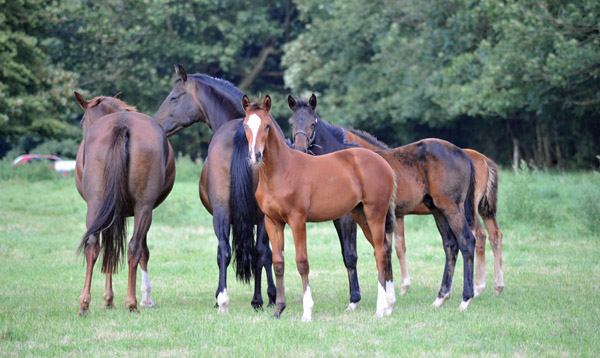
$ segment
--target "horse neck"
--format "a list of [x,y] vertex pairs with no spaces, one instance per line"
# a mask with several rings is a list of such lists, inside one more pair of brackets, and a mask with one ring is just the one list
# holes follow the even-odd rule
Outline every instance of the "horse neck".
[[[390,148],[386,145],[382,144],[375,144],[355,133],[350,130],[346,130],[346,141],[349,143],[354,143],[364,148],[376,151],[385,150]],[[374,137],[372,141],[377,141]]]
[[222,125],[229,121],[236,119],[243,118],[245,114],[241,106],[241,98],[234,98],[234,96],[226,93],[213,85],[206,84],[197,80],[199,84],[197,86],[200,90],[197,98],[201,105],[207,119],[207,123],[213,133],[217,131]]
[[291,162],[289,158],[294,149],[289,148],[285,140],[279,132],[277,128],[275,128],[276,124],[272,123],[271,129],[268,135],[267,140],[263,154],[263,165],[260,166],[259,172],[260,176],[259,185],[264,182],[266,185],[271,177],[273,177],[278,172],[282,170],[286,170]]

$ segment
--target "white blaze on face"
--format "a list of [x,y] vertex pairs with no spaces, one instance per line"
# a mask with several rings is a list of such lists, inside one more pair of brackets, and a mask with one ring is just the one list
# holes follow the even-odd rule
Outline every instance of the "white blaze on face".
[[251,154],[251,160],[253,163],[256,162],[255,153],[255,149],[258,130],[261,124],[261,120],[259,116],[255,114],[251,114],[253,115],[250,115],[248,121],[247,120],[247,125],[250,129],[252,133],[251,151],[250,156]]

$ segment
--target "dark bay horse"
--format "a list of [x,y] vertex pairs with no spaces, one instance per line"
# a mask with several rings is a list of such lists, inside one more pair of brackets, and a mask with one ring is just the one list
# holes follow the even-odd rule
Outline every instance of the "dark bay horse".
[[[410,285],[405,262],[405,247],[403,237],[403,217],[422,205],[434,216],[443,241],[446,258],[446,263],[441,288],[433,306],[439,306],[449,298],[457,252],[461,251],[464,261],[464,277],[463,300],[460,306],[461,311],[467,308],[473,296],[473,255],[475,240],[470,230],[470,226],[474,220],[474,171],[471,161],[464,151],[443,140],[427,139],[394,149],[381,150],[377,152],[391,165],[396,175],[396,189],[395,197],[397,225],[402,231],[402,237],[396,232],[396,250],[400,261],[403,278],[400,291],[404,294]],[[295,148],[304,151],[309,151],[316,155],[322,155],[358,145],[347,141],[348,131],[320,120],[315,113],[317,101],[313,94],[308,102],[288,96],[288,105],[294,113],[290,121],[293,131]],[[351,264],[347,271],[355,273],[356,260],[355,245],[356,239],[351,229],[354,224],[345,222],[338,231],[342,245],[346,265]],[[360,290],[356,278],[356,287],[351,285],[350,290]]]
[[160,204],[171,191],[175,177],[175,164],[173,151],[161,126],[149,116],[139,113],[116,97],[97,97],[88,102],[75,91],[75,97],[85,113],[81,122],[84,136],[77,153],[75,177],[77,189],[87,204],[86,230],[78,250],[84,251],[87,263],[85,283],[80,298],[80,315],[89,313],[91,279],[95,262],[102,251],[102,272],[107,275],[104,296],[106,307],[113,307],[112,273],[116,273],[119,262],[123,259],[127,232],[126,217],[134,216],[134,231],[127,250],[129,269],[128,286],[125,304],[128,309],[137,312],[136,285],[137,266],[139,262],[142,270],[142,306],[152,306],[151,289],[147,273],[148,254],[147,235],[152,219],[152,210]]
[[378,294],[376,314],[380,316],[391,314],[395,300],[391,268],[389,264],[390,245],[384,235],[393,231],[393,220],[389,220],[386,228],[386,217],[393,214],[394,174],[390,166],[378,155],[369,150],[354,148],[316,157],[289,148],[279,127],[270,115],[271,98],[266,95],[261,107],[244,96],[242,102],[246,115],[243,122],[247,141],[247,147],[253,167],[258,167],[260,177],[255,197],[265,216],[265,225],[272,245],[274,270],[276,278],[277,296],[274,316],[279,318],[286,306],[284,279],[284,227],[287,223],[292,230],[296,253],[296,264],[302,279],[303,291],[303,322],[311,321],[314,304],[308,280],[309,268],[306,238],[306,222],[317,222],[335,219],[350,213],[374,248],[378,272]]
[[[234,136],[237,129],[241,129],[244,113],[241,103],[242,94],[237,88],[227,81],[200,74],[188,75],[182,66],[176,66],[177,83],[161,105],[155,116],[169,137],[182,129],[198,122],[205,122],[214,133],[209,146],[209,151],[202,170],[199,186],[199,192],[202,203],[213,216],[213,228],[218,239],[217,262],[219,269],[219,282],[216,294],[218,313],[227,313],[229,300],[227,289],[227,270],[232,254],[229,238],[231,231],[236,273],[237,278],[247,282],[253,274],[255,282],[254,295],[251,304],[256,310],[264,306],[261,291],[262,268],[266,270],[269,304],[275,304],[275,286],[272,276],[272,259],[262,213],[255,202],[254,193],[258,178],[258,172],[252,170],[246,160],[233,160],[242,156],[234,155],[233,148]],[[243,133],[236,138],[245,142]],[[256,226],[257,239],[254,244],[254,230]],[[247,153],[243,152],[243,157],[247,158]]]

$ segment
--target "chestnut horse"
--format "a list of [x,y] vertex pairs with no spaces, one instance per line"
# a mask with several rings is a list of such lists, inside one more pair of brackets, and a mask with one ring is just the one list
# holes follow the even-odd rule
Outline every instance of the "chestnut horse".
[[[473,296],[473,255],[475,240],[470,230],[470,226],[474,219],[473,201],[474,197],[474,171],[471,161],[465,152],[448,142],[435,139],[427,139],[395,149],[381,150],[377,152],[389,163],[396,173],[397,190],[395,196],[397,227],[395,246],[401,266],[402,275],[401,294],[405,293],[410,285],[405,259],[405,248],[403,236],[403,217],[421,206],[433,214],[445,248],[446,262],[441,288],[433,305],[438,307],[450,297],[452,278],[458,250],[462,253],[464,261],[464,277],[463,300],[460,306],[461,311],[467,308]],[[288,105],[294,113],[290,121],[293,130],[294,144],[297,149],[317,155],[325,154],[357,145],[347,141],[348,131],[320,120],[315,113],[317,103],[316,96],[312,95],[308,102],[288,96]],[[348,272],[356,274],[355,230],[353,223],[342,218],[341,224],[336,224]],[[351,297],[361,296],[357,277],[350,282]],[[365,147],[372,148],[359,141]],[[349,308],[354,304],[351,300]]]
[[[254,274],[255,284],[254,295],[250,304],[256,309],[261,309],[263,305],[261,290],[262,269],[265,269],[267,280],[269,305],[275,302],[275,285],[272,278],[271,253],[262,215],[254,197],[254,192],[258,178],[257,171],[252,172],[247,160],[234,160],[240,157],[233,154],[233,144],[235,131],[241,124],[244,114],[241,104],[242,93],[234,86],[227,81],[200,74],[188,75],[182,66],[176,66],[177,83],[163,102],[155,115],[155,119],[162,125],[169,137],[180,130],[198,122],[205,122],[214,133],[209,146],[209,151],[203,167],[199,184],[200,199],[205,207],[213,216],[213,228],[218,239],[217,260],[219,271],[219,281],[216,296],[218,313],[227,313],[229,301],[227,290],[227,270],[232,254],[229,238],[231,230],[236,277],[246,283]],[[258,240],[254,243],[254,226]],[[241,135],[241,139],[245,142],[245,137]]]
[[[303,291],[303,322],[310,321],[314,304],[308,280],[309,268],[306,238],[306,222],[317,222],[331,220],[350,213],[374,248],[378,274],[378,294],[376,314],[380,317],[391,313],[395,299],[391,268],[388,264],[391,247],[386,240],[386,215],[393,213],[394,173],[388,164],[378,155],[368,150],[357,148],[336,152],[326,156],[314,157],[289,148],[279,127],[270,114],[271,98],[266,96],[261,106],[251,102],[246,95],[241,100],[246,115],[243,121],[251,162],[259,171],[258,187],[255,194],[259,205],[265,215],[265,225],[271,242],[277,291],[276,306],[274,316],[279,318],[286,306],[284,279],[284,227],[287,223],[292,230],[296,253],[296,264],[302,279]],[[393,232],[393,220],[389,220],[388,233]]]
[[152,210],[160,204],[171,191],[175,177],[175,163],[172,149],[161,126],[152,118],[136,111],[116,97],[97,97],[87,102],[79,93],[75,92],[76,100],[85,112],[81,122],[84,136],[79,148],[76,160],[75,180],[78,191],[87,204],[86,226],[87,231],[82,238],[78,251],[84,251],[87,263],[85,283],[80,298],[79,315],[88,314],[91,299],[90,290],[94,263],[102,251],[102,272],[106,274],[106,283],[104,295],[105,307],[113,308],[112,274],[117,272],[119,262],[123,260],[127,232],[126,217],[134,216],[134,231],[127,250],[129,269],[128,286],[125,304],[128,309],[137,312],[136,285],[137,266],[139,262],[142,270],[142,306],[152,306],[151,288],[147,273],[148,254],[147,235],[152,219]]

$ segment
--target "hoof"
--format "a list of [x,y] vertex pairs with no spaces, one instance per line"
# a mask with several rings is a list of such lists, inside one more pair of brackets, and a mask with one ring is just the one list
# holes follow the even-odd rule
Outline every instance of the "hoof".
[[384,312],[384,316],[389,316],[391,315],[393,311],[393,307],[389,307],[385,309]]
[[312,320],[310,315],[306,316],[308,315],[303,315],[301,319],[301,321],[306,323],[307,322],[311,322],[311,320]]
[[137,300],[133,299],[133,300],[130,299],[126,299],[125,304],[126,307],[129,311],[134,312],[139,312],[137,308]]
[[218,310],[217,314],[227,314],[229,313],[228,309],[229,297],[226,289],[224,289],[224,291],[218,294],[217,298]]
[[466,301],[462,301],[459,307],[459,311],[465,311],[468,307],[472,299],[470,299]]
[[441,307],[443,303],[447,301],[450,297],[450,294],[448,294],[441,298],[439,296],[432,304],[433,307]]
[[401,284],[400,291],[400,295],[404,295],[405,294],[409,291],[411,284],[411,282],[409,278],[406,278]]
[[115,307],[113,302],[111,301],[109,301],[104,303],[104,308],[107,309],[114,309]]
[[263,305],[252,305],[255,312],[260,312],[264,311],[264,310],[262,306]]
[[358,302],[350,302],[347,307],[346,310],[347,311],[353,311],[357,308],[358,304]]
[[502,293],[504,289],[504,285],[500,285],[502,286],[496,286],[494,289],[495,294],[498,295]]
[[154,303],[151,299],[148,301],[141,300],[143,301],[140,304],[140,306],[146,308],[150,308],[154,307]]
[[89,307],[80,307],[79,312],[78,310],[78,314],[80,317],[84,317],[88,315],[89,315]]
[[474,290],[474,297],[476,297],[483,293],[485,291],[486,285],[484,284],[482,285],[475,285]]

